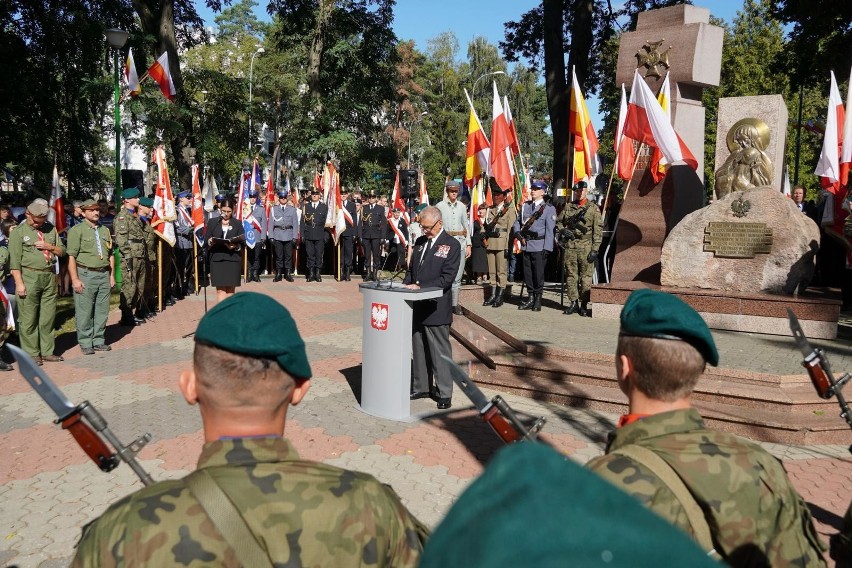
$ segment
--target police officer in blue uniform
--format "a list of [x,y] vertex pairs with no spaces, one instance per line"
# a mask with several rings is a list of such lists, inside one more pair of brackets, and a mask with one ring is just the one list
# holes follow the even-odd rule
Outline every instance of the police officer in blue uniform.
[[530,294],[528,300],[521,304],[518,309],[525,310],[540,311],[544,282],[544,274],[547,254],[553,251],[556,214],[556,209],[545,200],[544,196],[548,189],[545,182],[536,179],[531,186],[531,200],[525,203],[513,227],[515,233],[520,240],[523,251],[523,264],[525,284]]

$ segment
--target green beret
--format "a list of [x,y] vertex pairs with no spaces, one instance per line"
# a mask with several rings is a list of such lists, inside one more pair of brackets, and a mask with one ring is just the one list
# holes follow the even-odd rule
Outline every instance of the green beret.
[[537,442],[521,442],[501,449],[487,467],[484,473],[464,491],[427,542],[420,564],[421,568],[514,566],[557,567],[574,566],[607,568],[677,566],[705,567],[718,566],[686,535],[619,489],[547,446]]
[[708,363],[717,367],[719,356],[713,338],[707,325],[701,316],[691,307],[674,295],[650,289],[641,289],[632,292],[625,303],[620,315],[621,333],[627,335],[667,339],[683,340],[697,349]]
[[139,198],[139,205],[146,207],[153,207],[154,205],[154,199],[150,197],[143,197]]
[[430,205],[423,203],[421,203],[414,208],[414,212],[415,214],[419,214]]
[[135,187],[130,187],[132,188],[127,188],[122,191],[122,199],[130,199],[139,197],[140,193],[139,189]]
[[253,292],[240,292],[214,306],[200,321],[195,334],[195,340],[233,353],[260,358],[275,359],[284,371],[297,378],[307,379],[311,378],[311,370],[307,357],[305,346],[294,321],[287,309],[268,296]]

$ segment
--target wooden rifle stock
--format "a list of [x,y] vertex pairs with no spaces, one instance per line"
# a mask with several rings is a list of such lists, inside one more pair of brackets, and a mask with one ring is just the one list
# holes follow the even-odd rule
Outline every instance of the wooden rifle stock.
[[495,432],[507,445],[521,440],[523,437],[502,415],[496,405],[490,405],[486,411],[481,414],[483,420],[488,423]]
[[832,395],[832,383],[824,366],[822,356],[820,356],[806,358],[802,364],[807,370],[813,385],[819,396],[824,399],[830,399]]
[[82,421],[80,412],[75,413],[61,421],[61,427],[71,433],[80,446],[102,471],[107,472],[111,471],[117,467],[119,460],[106,444],[89,425]]

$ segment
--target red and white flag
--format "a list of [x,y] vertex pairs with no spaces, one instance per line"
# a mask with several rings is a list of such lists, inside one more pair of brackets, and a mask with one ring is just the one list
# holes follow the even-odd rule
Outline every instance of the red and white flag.
[[129,49],[124,70],[124,76],[131,96],[138,96],[141,92],[141,87],[137,71],[132,52],[132,49]]
[[590,180],[600,172],[600,161],[598,155],[599,145],[586,103],[579,85],[575,70],[572,69],[572,84],[570,97],[569,118],[569,133],[574,136],[573,177],[574,184],[585,179]]
[[1,285],[0,287],[0,301],[2,301],[6,311],[6,324],[7,330],[12,331],[16,329],[15,324],[14,310],[12,308],[9,296],[5,290]]
[[625,180],[629,180],[632,176],[635,157],[634,152],[633,141],[624,135],[624,130],[628,109],[628,104],[624,85],[622,84],[621,89],[622,93],[620,110],[618,118],[617,129],[615,135],[614,148],[616,156],[616,172],[620,179]]
[[67,226],[62,189],[59,178],[57,167],[54,165],[47,220],[55,227],[57,232],[61,233],[67,230]]
[[465,176],[464,182],[467,189],[472,189],[476,182],[477,178],[483,174],[490,174],[490,143],[486,137],[467,91],[464,91],[470,106],[469,124],[466,145]]
[[634,78],[624,131],[624,135],[637,141],[660,149],[663,155],[671,165],[682,161],[697,171],[698,163],[694,156],[672,126],[659,103],[643,79],[639,76],[638,72],[634,72]]
[[168,52],[164,52],[159,58],[148,70],[148,75],[154,79],[159,85],[162,93],[170,102],[174,99],[176,92],[170,71]]
[[823,179],[823,188],[833,184],[841,181],[840,162],[841,148],[843,144],[841,125],[845,125],[845,112],[833,71],[830,74],[830,89],[823,144],[819,159],[814,173]]
[[175,231],[173,223],[176,219],[176,207],[166,163],[164,147],[160,145],[154,152],[151,160],[157,165],[157,180],[154,197],[154,203],[151,227],[156,231],[157,235],[171,246],[175,245],[176,240]]
[[267,234],[271,229],[271,225],[270,220],[272,208],[275,202],[275,191],[272,174],[271,170],[267,179],[265,205],[265,214],[267,222]]
[[504,96],[503,100],[506,117],[509,126],[510,136],[510,145],[512,156],[519,156],[520,152],[519,139],[517,135],[516,125],[509,107],[508,97]]
[[849,186],[849,172],[852,167],[852,71],[850,71],[850,78],[847,90],[846,111],[844,118],[842,132],[842,146],[840,160],[840,182],[848,188]]
[[200,184],[200,166],[196,164],[191,166],[192,184],[192,200],[191,217],[194,232],[199,245],[203,245],[204,218],[204,214],[201,185]]
[[399,209],[407,223],[411,223],[405,205],[401,199],[400,188],[400,170],[397,170],[396,176],[387,214],[387,220],[390,227],[404,246],[407,246],[408,240],[398,226],[398,220],[393,217],[393,209]]
[[342,197],[340,189],[339,174],[334,166],[331,162],[327,162],[322,174],[320,181],[328,211],[325,226],[331,229],[331,235],[336,246],[340,237],[346,228],[346,221],[342,212],[343,208]]
[[498,186],[503,190],[514,188],[514,176],[513,159],[511,145],[511,134],[508,121],[503,109],[495,81],[493,84],[492,126],[491,133],[491,152],[490,156],[491,172]]

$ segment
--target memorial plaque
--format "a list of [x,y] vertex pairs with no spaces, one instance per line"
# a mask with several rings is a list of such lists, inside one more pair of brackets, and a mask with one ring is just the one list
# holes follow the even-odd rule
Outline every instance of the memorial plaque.
[[756,254],[770,254],[773,240],[771,229],[764,223],[715,221],[708,224],[705,230],[703,252],[713,252],[715,257],[734,258],[754,258]]

